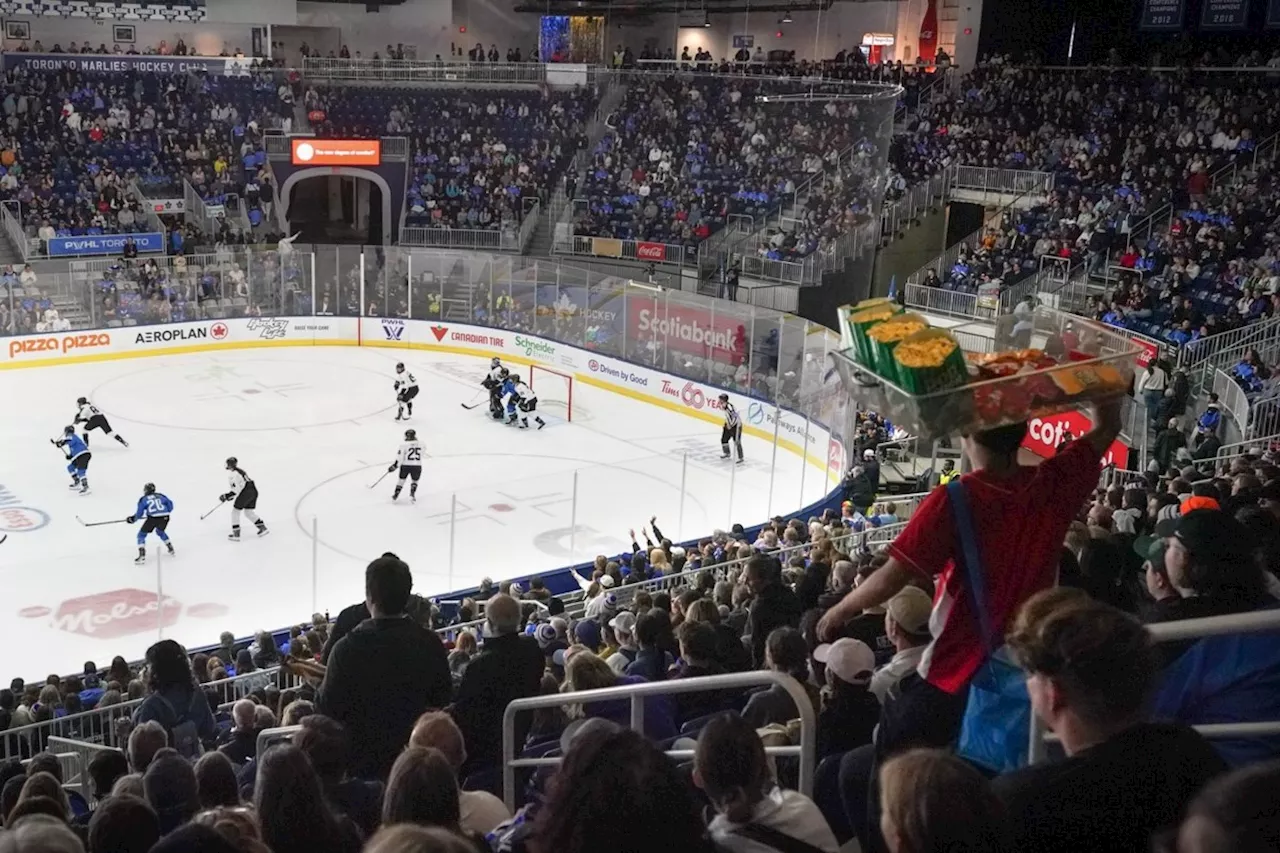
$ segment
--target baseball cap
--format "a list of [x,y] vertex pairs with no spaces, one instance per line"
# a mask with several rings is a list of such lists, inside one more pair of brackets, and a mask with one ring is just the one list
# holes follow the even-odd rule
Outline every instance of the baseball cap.
[[863,459],[875,459],[875,451],[868,448],[863,451]]
[[600,585],[605,588],[610,588],[614,586],[614,580],[612,576],[604,573],[599,579]]
[[1222,509],[1219,503],[1215,498],[1206,496],[1194,495],[1181,503],[1180,510],[1183,516],[1198,510],[1207,510],[1214,511]]
[[609,621],[608,624],[615,632],[621,632],[630,635],[634,633],[636,621],[635,615],[628,611],[623,611]]
[[822,663],[842,681],[853,684],[863,684],[868,683],[875,668],[875,657],[873,651],[862,641],[849,638],[841,638],[833,643],[820,645],[815,648],[813,655],[815,660]]
[[929,622],[932,612],[932,600],[924,590],[914,586],[906,586],[886,603],[885,608],[895,623],[908,633],[917,635],[929,633]]
[[1217,563],[1227,563],[1249,560],[1254,542],[1247,528],[1232,516],[1220,510],[1196,509],[1177,518],[1160,521],[1155,528],[1156,535],[1165,538],[1176,538],[1190,552],[1199,558]]
[[1145,571],[1145,563],[1150,562],[1156,571],[1163,574],[1167,571],[1165,565],[1165,553],[1168,545],[1163,538],[1156,536],[1141,536],[1136,539],[1133,545],[1133,550],[1144,562],[1143,570]]

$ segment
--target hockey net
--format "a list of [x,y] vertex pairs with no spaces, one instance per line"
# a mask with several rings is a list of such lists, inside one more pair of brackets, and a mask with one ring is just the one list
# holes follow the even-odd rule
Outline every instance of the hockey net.
[[534,364],[529,367],[529,387],[537,394],[539,410],[545,410],[568,421],[573,421],[574,398],[574,379],[571,374],[552,368]]

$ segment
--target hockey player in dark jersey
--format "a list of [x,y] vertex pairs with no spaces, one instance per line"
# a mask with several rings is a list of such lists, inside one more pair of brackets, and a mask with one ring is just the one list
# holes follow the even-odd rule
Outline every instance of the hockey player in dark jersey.
[[145,540],[148,534],[154,531],[166,547],[169,554],[174,555],[175,551],[166,531],[174,503],[165,495],[157,491],[154,484],[146,483],[143,489],[144,494],[138,501],[135,512],[126,518],[127,523],[132,524],[139,519],[145,520],[137,535],[138,554],[135,561],[138,565],[146,562]]

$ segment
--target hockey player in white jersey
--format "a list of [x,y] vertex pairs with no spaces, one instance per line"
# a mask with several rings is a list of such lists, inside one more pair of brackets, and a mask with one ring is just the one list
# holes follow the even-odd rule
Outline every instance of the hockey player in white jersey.
[[490,370],[481,384],[489,393],[489,404],[491,416],[495,419],[502,419],[502,388],[508,374],[507,368],[502,365],[498,357],[492,357]]
[[108,421],[97,408],[90,403],[86,397],[81,397],[76,400],[77,408],[77,413],[72,423],[85,425],[82,428],[82,438],[87,446],[90,441],[89,431],[96,429],[100,429],[108,436],[114,437],[115,440],[125,447],[129,446],[127,441],[120,434],[114,434]]
[[517,374],[511,377],[513,383],[517,409],[520,414],[520,429],[528,429],[528,415],[535,412],[534,419],[540,429],[545,426],[545,421],[536,414],[537,404],[537,395],[530,387],[523,382],[521,376]]
[[226,460],[226,469],[229,473],[230,490],[219,497],[224,502],[233,500],[232,519],[232,528],[228,538],[232,541],[239,542],[241,537],[240,518],[242,512],[256,527],[259,538],[268,534],[268,529],[264,521],[255,513],[258,491],[254,482],[239,465],[236,457],[231,457]]
[[404,441],[399,448],[396,459],[389,468],[388,473],[399,467],[399,477],[393,493],[393,502],[397,500],[403,488],[406,479],[411,479],[409,493],[411,502],[416,503],[416,492],[422,471],[422,463],[424,456],[422,445],[416,438],[416,432],[412,429],[407,429],[404,435]]
[[398,411],[396,420],[406,420],[412,417],[413,409],[413,400],[418,394],[418,385],[412,373],[407,371],[403,363],[397,363],[395,386]]

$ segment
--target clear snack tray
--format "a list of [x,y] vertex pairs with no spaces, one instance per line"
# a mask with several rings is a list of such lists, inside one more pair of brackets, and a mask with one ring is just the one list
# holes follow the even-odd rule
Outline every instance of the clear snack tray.
[[[920,395],[877,373],[854,346],[834,354],[835,364],[850,398],[860,410],[875,411],[912,434],[930,440],[960,433],[970,433],[1062,412],[1129,391],[1142,348],[1124,334],[1101,323],[1046,307],[1038,307],[1030,317],[1001,316],[996,323],[969,323],[947,329],[959,343],[968,366],[969,383]],[[977,361],[1028,350],[1041,350],[1043,366],[1035,370],[1026,365],[1013,375],[980,379]]]

